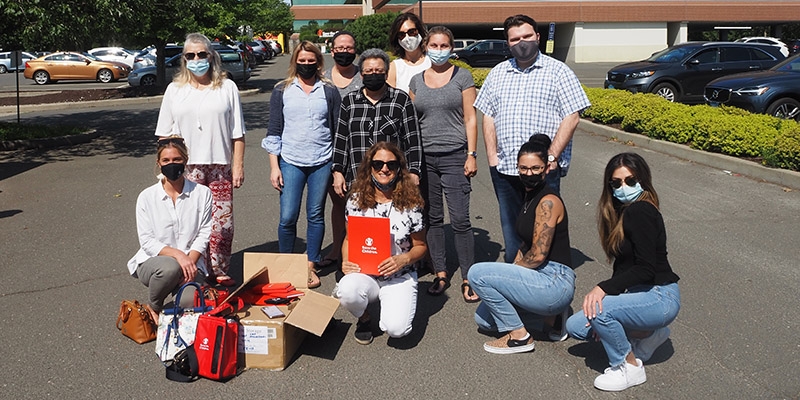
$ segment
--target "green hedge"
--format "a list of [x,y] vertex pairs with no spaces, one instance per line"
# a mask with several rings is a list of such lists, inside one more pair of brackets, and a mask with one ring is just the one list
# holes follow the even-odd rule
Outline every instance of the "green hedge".
[[791,120],[784,120],[761,114],[755,114],[733,107],[712,107],[705,105],[690,106],[678,103],[671,103],[656,95],[650,94],[633,94],[627,91],[596,88],[584,88],[592,104],[583,115],[603,124],[618,124],[624,131],[642,134],[652,138],[688,145],[692,148],[734,156],[760,159],[767,166],[800,171],[800,124]]

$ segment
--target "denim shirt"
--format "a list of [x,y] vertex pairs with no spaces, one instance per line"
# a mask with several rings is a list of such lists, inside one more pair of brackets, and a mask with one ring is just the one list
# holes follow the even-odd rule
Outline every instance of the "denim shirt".
[[279,84],[273,91],[270,102],[270,119],[267,135],[262,141],[262,147],[272,154],[278,155],[285,161],[300,168],[320,165],[329,162],[332,158],[333,127],[338,115],[339,106],[341,99],[336,89],[318,79],[309,94],[305,94],[296,77],[293,82],[284,86]]

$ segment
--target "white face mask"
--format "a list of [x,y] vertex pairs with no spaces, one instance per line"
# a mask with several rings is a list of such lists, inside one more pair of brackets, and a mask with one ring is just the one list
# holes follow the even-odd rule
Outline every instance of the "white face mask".
[[408,36],[399,41],[400,46],[406,51],[411,52],[418,48],[422,41],[420,35],[412,36]]

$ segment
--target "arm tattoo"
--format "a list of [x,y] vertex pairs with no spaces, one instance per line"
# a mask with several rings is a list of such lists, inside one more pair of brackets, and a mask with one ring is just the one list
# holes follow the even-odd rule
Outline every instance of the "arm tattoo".
[[541,202],[537,208],[534,229],[534,238],[531,248],[522,257],[521,264],[529,268],[535,268],[546,262],[554,235],[555,229],[547,224],[552,217],[552,210],[554,205],[551,200],[546,199]]

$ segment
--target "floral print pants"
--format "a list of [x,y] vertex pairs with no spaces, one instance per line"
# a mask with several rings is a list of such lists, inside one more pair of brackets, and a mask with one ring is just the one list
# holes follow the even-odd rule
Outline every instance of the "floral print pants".
[[205,257],[207,266],[211,266],[215,275],[226,275],[230,265],[231,250],[234,233],[233,207],[232,202],[233,195],[232,170],[230,165],[190,165],[186,166],[186,176],[189,180],[209,187],[212,193],[212,231],[208,248]]

